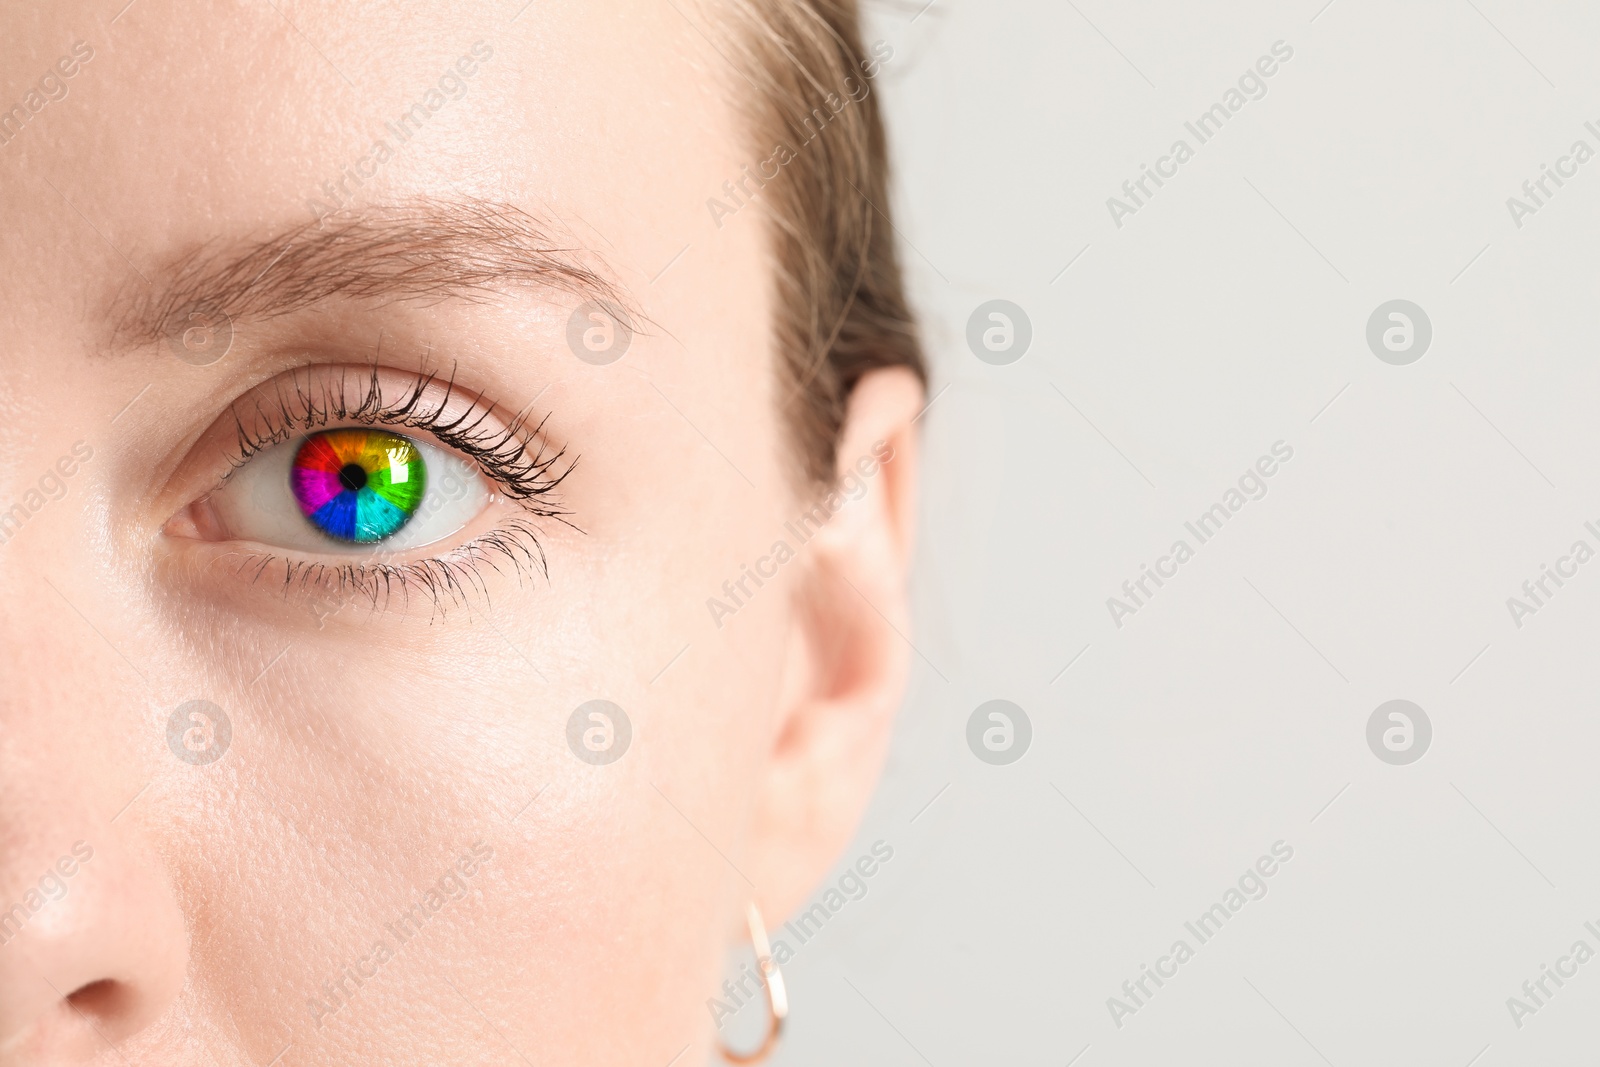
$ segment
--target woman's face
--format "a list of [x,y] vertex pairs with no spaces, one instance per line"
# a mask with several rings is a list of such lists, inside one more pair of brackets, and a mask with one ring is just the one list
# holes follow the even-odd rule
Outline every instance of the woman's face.
[[366,4],[329,16],[318,4],[138,1],[126,7],[59,2],[3,15],[0,150],[0,595],[0,1064],[630,1063],[702,1062],[716,1039],[706,1007],[752,899],[775,926],[827,870],[864,807],[907,667],[902,579],[909,547],[915,382],[901,371],[870,375],[854,396],[838,460],[856,474],[819,519],[796,482],[768,328],[773,309],[761,203],[714,221],[706,203],[749,162],[712,11],[685,3]]

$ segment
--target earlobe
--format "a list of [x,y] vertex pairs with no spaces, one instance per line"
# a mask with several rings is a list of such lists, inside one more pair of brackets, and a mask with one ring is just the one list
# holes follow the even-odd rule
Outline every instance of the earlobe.
[[911,658],[907,579],[914,544],[917,439],[915,421],[924,401],[921,382],[909,370],[894,368],[869,372],[854,389],[837,450],[835,484],[816,495],[831,516],[807,546],[805,569],[796,587],[780,714],[751,844],[765,911],[775,919],[798,907],[849,841],[875,786],[905,684]]

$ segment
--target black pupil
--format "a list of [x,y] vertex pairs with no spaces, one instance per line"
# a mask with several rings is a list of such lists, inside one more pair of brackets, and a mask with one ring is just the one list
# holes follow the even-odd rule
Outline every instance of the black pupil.
[[361,465],[354,463],[343,466],[339,473],[339,481],[344,489],[350,491],[358,491],[367,485],[367,473]]

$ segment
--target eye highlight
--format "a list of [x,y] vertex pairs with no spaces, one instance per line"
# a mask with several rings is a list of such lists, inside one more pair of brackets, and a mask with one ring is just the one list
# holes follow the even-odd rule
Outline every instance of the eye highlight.
[[417,511],[426,491],[427,467],[418,449],[405,437],[384,431],[353,428],[320,432],[306,439],[295,454],[290,474],[294,496],[304,515],[318,530],[339,541],[367,544],[385,539],[403,528]]

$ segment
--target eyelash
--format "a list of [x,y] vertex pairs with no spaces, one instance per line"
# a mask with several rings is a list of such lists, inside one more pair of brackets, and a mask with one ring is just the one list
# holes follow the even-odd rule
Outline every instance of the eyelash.
[[[235,471],[255,456],[300,434],[335,424],[383,425],[423,431],[472,460],[506,497],[516,501],[531,517],[553,519],[575,529],[555,493],[577,463],[563,449],[547,449],[540,434],[548,417],[530,426],[526,410],[501,427],[485,426],[493,409],[478,397],[460,414],[446,414],[457,391],[453,376],[442,380],[433,372],[421,372],[398,399],[385,404],[376,365],[353,390],[348,370],[316,390],[300,374],[254,405],[264,430],[252,430],[235,408],[238,443],[231,465]],[[241,562],[239,573],[254,569],[251,581],[260,581],[275,563],[282,565],[284,592],[327,592],[342,600],[365,595],[374,611],[383,609],[398,591],[407,606],[413,589],[427,595],[437,615],[453,604],[468,607],[475,592],[487,602],[489,594],[480,569],[485,565],[498,572],[503,561],[519,575],[535,570],[548,579],[548,568],[539,528],[530,520],[516,519],[441,556],[398,564],[381,561],[331,563],[255,553]]]

